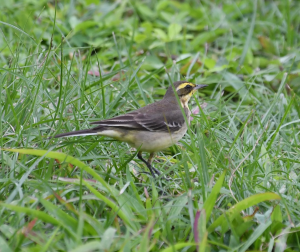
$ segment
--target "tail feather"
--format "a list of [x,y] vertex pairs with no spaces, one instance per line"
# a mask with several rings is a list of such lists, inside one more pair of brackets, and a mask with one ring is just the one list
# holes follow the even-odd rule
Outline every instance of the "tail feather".
[[54,136],[53,138],[57,138],[69,136],[78,136],[91,135],[95,135],[99,133],[93,129],[86,129],[84,130],[73,131],[69,132],[60,134]]

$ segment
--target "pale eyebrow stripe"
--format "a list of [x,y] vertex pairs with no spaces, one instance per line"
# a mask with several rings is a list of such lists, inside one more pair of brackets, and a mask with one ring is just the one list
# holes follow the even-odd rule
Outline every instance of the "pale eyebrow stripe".
[[183,87],[187,85],[185,84],[189,84],[186,82],[181,84],[176,88],[176,92],[177,91]]
[[186,82],[181,84],[176,88],[176,92],[177,91],[182,88],[188,84],[189,84],[194,87],[195,85],[192,83]]

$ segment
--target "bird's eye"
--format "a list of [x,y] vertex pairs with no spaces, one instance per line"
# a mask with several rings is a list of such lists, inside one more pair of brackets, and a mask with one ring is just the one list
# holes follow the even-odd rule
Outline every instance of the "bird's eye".
[[192,87],[191,85],[186,85],[185,88],[188,89]]

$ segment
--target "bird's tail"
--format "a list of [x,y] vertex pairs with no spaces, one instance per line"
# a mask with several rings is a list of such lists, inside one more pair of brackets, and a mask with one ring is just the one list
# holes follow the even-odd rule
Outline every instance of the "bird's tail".
[[50,138],[57,138],[71,136],[83,136],[92,135],[96,135],[98,134],[95,130],[91,129],[87,129],[83,130],[73,131],[70,132],[59,134],[52,137]]

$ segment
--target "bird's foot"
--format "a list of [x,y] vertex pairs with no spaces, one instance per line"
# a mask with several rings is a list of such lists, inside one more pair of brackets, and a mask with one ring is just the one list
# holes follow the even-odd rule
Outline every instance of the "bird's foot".
[[[162,174],[159,170],[153,167],[152,168],[152,169],[154,172],[155,173],[154,176],[152,176],[154,179],[158,177]],[[168,181],[169,181],[171,180],[172,179],[168,177],[164,175],[163,174],[162,178]],[[151,175],[151,173],[149,172],[143,171],[138,173],[139,174],[144,174]]]
[[[162,174],[159,170],[152,166],[151,166],[155,173],[159,176]],[[172,180],[168,177],[164,175],[163,174],[162,178],[168,181]]]

